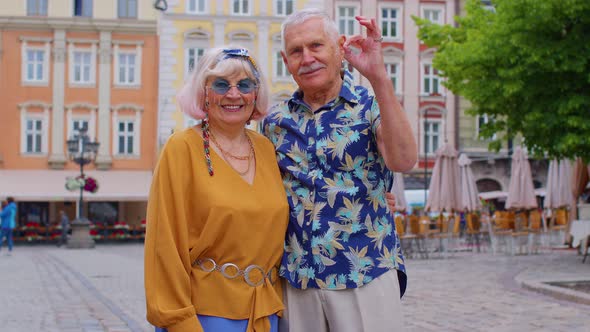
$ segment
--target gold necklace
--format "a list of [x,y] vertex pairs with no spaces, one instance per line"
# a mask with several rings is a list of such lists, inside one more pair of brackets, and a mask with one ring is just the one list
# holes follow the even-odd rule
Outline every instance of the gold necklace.
[[242,156],[235,155],[223,149],[216,139],[212,131],[210,131],[210,137],[213,143],[214,143],[224,156],[238,160],[250,160],[250,158],[253,152],[253,145],[250,139],[250,138],[246,133],[247,140],[250,147],[250,149],[248,155]]

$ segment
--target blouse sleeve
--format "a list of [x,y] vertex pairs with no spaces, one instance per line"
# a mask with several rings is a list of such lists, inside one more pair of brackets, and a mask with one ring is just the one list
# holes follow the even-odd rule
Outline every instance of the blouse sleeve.
[[189,254],[188,225],[185,209],[190,208],[187,204],[186,190],[185,186],[187,171],[185,166],[188,162],[189,152],[185,141],[173,135],[164,147],[153,177],[148,203],[146,236],[145,245],[145,269],[144,273],[148,321],[158,327],[166,328],[169,332],[184,331],[203,331],[197,317],[191,298],[190,270],[191,266]]

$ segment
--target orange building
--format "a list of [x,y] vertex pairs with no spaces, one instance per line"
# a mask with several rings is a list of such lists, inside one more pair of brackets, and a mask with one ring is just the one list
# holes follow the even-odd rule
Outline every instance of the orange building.
[[68,159],[66,140],[83,128],[87,128],[89,137],[100,143],[95,163],[84,166],[84,173],[96,179],[99,185],[97,193],[84,193],[83,213],[93,222],[108,224],[123,221],[130,225],[138,225],[145,217],[145,209],[152,172],[157,157],[158,43],[155,13],[149,1],[124,0],[78,1],[19,0],[0,2],[0,147],[0,200],[12,195],[18,203],[18,224],[21,226],[31,222],[47,225],[57,222],[59,210],[63,209],[72,220],[76,215],[79,193],[65,190],[66,177],[77,177],[80,173],[79,166]]

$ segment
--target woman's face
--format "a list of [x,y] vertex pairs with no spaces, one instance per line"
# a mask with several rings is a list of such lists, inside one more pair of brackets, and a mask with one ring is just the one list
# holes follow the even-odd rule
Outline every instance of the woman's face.
[[231,126],[245,126],[246,122],[250,119],[255,107],[255,103],[257,91],[256,81],[248,76],[245,72],[239,73],[224,77],[210,77],[207,82],[205,96],[209,105],[208,110],[209,122],[218,127]]

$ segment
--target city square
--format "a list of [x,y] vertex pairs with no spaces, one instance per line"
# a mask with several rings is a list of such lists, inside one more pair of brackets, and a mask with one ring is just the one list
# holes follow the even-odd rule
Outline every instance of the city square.
[[[411,259],[407,260],[408,278],[408,289],[402,300],[404,320],[408,331],[547,331],[587,331],[590,323],[590,292],[571,292],[548,289],[544,283],[586,280],[590,279],[590,263],[581,263],[582,257],[572,250],[555,250],[543,254],[515,256],[500,254],[461,252],[447,259]],[[56,332],[127,332],[154,331],[145,318],[145,300],[143,284],[143,244],[101,244],[91,250],[60,249],[53,246],[17,246],[11,256],[5,256],[4,250],[0,254],[0,290],[3,295],[0,299],[2,330],[9,332],[33,331]]]

